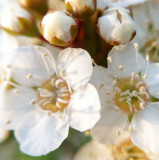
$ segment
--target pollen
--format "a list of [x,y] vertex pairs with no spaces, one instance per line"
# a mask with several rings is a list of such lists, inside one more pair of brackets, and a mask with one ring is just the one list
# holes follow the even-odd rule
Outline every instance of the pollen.
[[133,76],[130,78],[122,79],[118,79],[115,86],[114,87],[114,102],[116,106],[124,112],[127,113],[132,113],[137,112],[144,109],[146,106],[148,102],[149,98],[149,92],[145,83],[142,78],[138,78],[138,77]]
[[63,112],[64,110],[68,105],[70,100],[71,94],[68,86],[65,80],[64,80],[60,78],[54,78],[52,79],[47,81],[43,84],[41,88],[38,88],[39,94],[39,103],[42,109],[50,111],[54,113],[60,111],[58,112]]

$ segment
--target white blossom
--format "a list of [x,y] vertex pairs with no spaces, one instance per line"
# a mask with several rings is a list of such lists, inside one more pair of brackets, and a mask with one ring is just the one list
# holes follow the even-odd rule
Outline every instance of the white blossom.
[[88,82],[91,76],[93,67],[92,65],[92,61],[89,55],[85,50],[68,48],[60,52],[56,60],[56,61],[48,50],[39,46],[32,46],[28,47],[22,47],[14,51],[15,55],[11,64],[11,73],[12,81],[8,82],[12,87],[3,92],[2,94],[4,101],[2,109],[0,109],[0,122],[3,127],[15,130],[15,136],[20,144],[20,148],[25,153],[34,156],[44,155],[58,148],[68,135],[69,126],[80,131],[84,131],[93,127],[100,117],[100,103],[96,89],[90,84]]
[[114,47],[108,55],[108,68],[106,69],[102,67],[96,66],[94,72],[92,79],[92,83],[96,86],[99,92],[100,97],[102,106],[101,119],[97,124],[95,128],[92,130],[92,134],[99,140],[104,143],[114,143],[117,137],[122,135],[122,132],[126,130],[130,132],[130,137],[133,143],[143,150],[148,151],[155,153],[158,153],[159,144],[156,140],[158,136],[159,124],[159,104],[158,100],[159,96],[159,89],[158,85],[159,81],[159,63],[149,64],[149,56],[147,55],[145,59],[138,53],[138,49],[137,44],[130,44],[123,46]]

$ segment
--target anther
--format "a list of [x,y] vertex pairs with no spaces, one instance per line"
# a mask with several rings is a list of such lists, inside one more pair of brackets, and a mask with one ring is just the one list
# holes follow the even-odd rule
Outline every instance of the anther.
[[99,87],[100,91],[104,86],[104,83],[101,83]]
[[116,135],[119,136],[121,135],[121,131],[117,129],[116,131]]
[[146,55],[146,61],[149,62],[149,55]]
[[12,121],[8,120],[6,121],[5,122],[6,126],[7,125],[11,123],[11,122]]
[[39,51],[41,50],[40,47],[36,46],[35,45],[35,49]]
[[143,111],[145,104],[145,102],[140,102],[140,107]]
[[147,79],[147,75],[146,74],[142,77],[145,79]]
[[133,71],[131,74],[132,78],[135,78],[136,75]]
[[140,87],[140,92],[145,92],[146,88],[145,90],[145,87],[141,86],[143,87]]
[[19,90],[18,89],[14,89],[13,92],[15,95],[19,95]]
[[12,66],[8,64],[7,63],[6,68],[10,69],[11,67]]
[[137,97],[138,95],[137,91],[133,90],[135,91],[132,92],[133,96]]
[[137,48],[138,48],[138,44],[136,43],[134,43],[134,47]]
[[51,113],[50,112],[46,112],[47,116],[50,117],[51,115]]
[[121,71],[125,70],[124,69],[124,68],[121,64],[119,67],[120,72]]
[[118,93],[120,93],[121,89],[120,91],[119,87],[115,87],[115,91]]
[[31,73],[30,72],[27,76],[27,79],[29,79],[33,78],[33,74]]
[[128,128],[128,129],[130,133],[133,129],[131,125],[130,124]]
[[112,58],[110,56],[106,59],[110,62],[112,62]]
[[36,100],[34,99],[30,101],[29,105],[33,105],[32,106],[36,104]]
[[117,82],[118,81],[114,80],[112,82],[112,86],[116,86]]
[[49,55],[47,53],[43,53],[42,55],[43,57],[47,57]]

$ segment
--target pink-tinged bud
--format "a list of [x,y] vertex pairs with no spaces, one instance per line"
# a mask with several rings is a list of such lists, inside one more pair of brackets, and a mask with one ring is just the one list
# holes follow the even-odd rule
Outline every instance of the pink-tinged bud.
[[18,0],[19,3],[23,8],[32,10],[36,12],[41,13],[43,14],[47,12],[48,8],[47,4],[47,0]]
[[65,0],[65,5],[66,9],[70,15],[71,15],[79,19],[86,19],[91,17],[94,13],[96,9],[96,0]]
[[122,45],[127,43],[133,39],[136,34],[136,31],[134,22],[132,18],[131,13],[129,10],[122,8],[112,8],[107,10],[106,10],[103,15],[98,20],[97,28],[100,35],[105,41],[106,42],[112,45]]
[[8,6],[2,10],[0,17],[0,24],[1,28],[10,34],[17,35],[35,36],[36,33],[37,35],[37,30],[35,20],[33,16],[28,12],[22,8],[17,5],[10,5]]
[[66,46],[73,42],[76,36],[78,31],[78,27],[74,19],[66,14],[65,12],[61,11],[54,11],[50,10],[43,18],[41,24],[41,31],[43,36],[49,43],[60,46]]

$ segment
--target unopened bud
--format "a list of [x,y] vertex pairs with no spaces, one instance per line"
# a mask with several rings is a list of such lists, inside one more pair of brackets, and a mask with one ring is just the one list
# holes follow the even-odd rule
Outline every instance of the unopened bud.
[[103,16],[98,19],[98,23],[97,28],[98,26],[100,36],[108,43],[112,45],[122,45],[127,43],[133,39],[136,33],[135,25],[130,13],[129,10],[122,8],[112,8],[105,11]]
[[35,29],[36,29],[36,26],[34,17],[28,12],[22,8],[17,5],[10,5],[3,9],[2,10],[0,20],[0,25],[2,28],[4,30],[10,34],[17,35],[22,35],[33,36],[37,33]]
[[19,3],[23,8],[32,10],[36,12],[42,13],[46,13],[48,8],[47,5],[47,0],[18,0]]
[[65,0],[65,6],[67,11],[73,16],[79,19],[85,19],[91,17],[94,13],[96,9],[96,0]]
[[49,41],[49,43],[60,46],[66,46],[70,44],[74,40],[76,36],[78,31],[78,27],[74,19],[66,14],[65,12],[61,11],[50,11],[49,13],[44,16],[42,21],[41,24],[41,30],[42,34],[47,41]]

